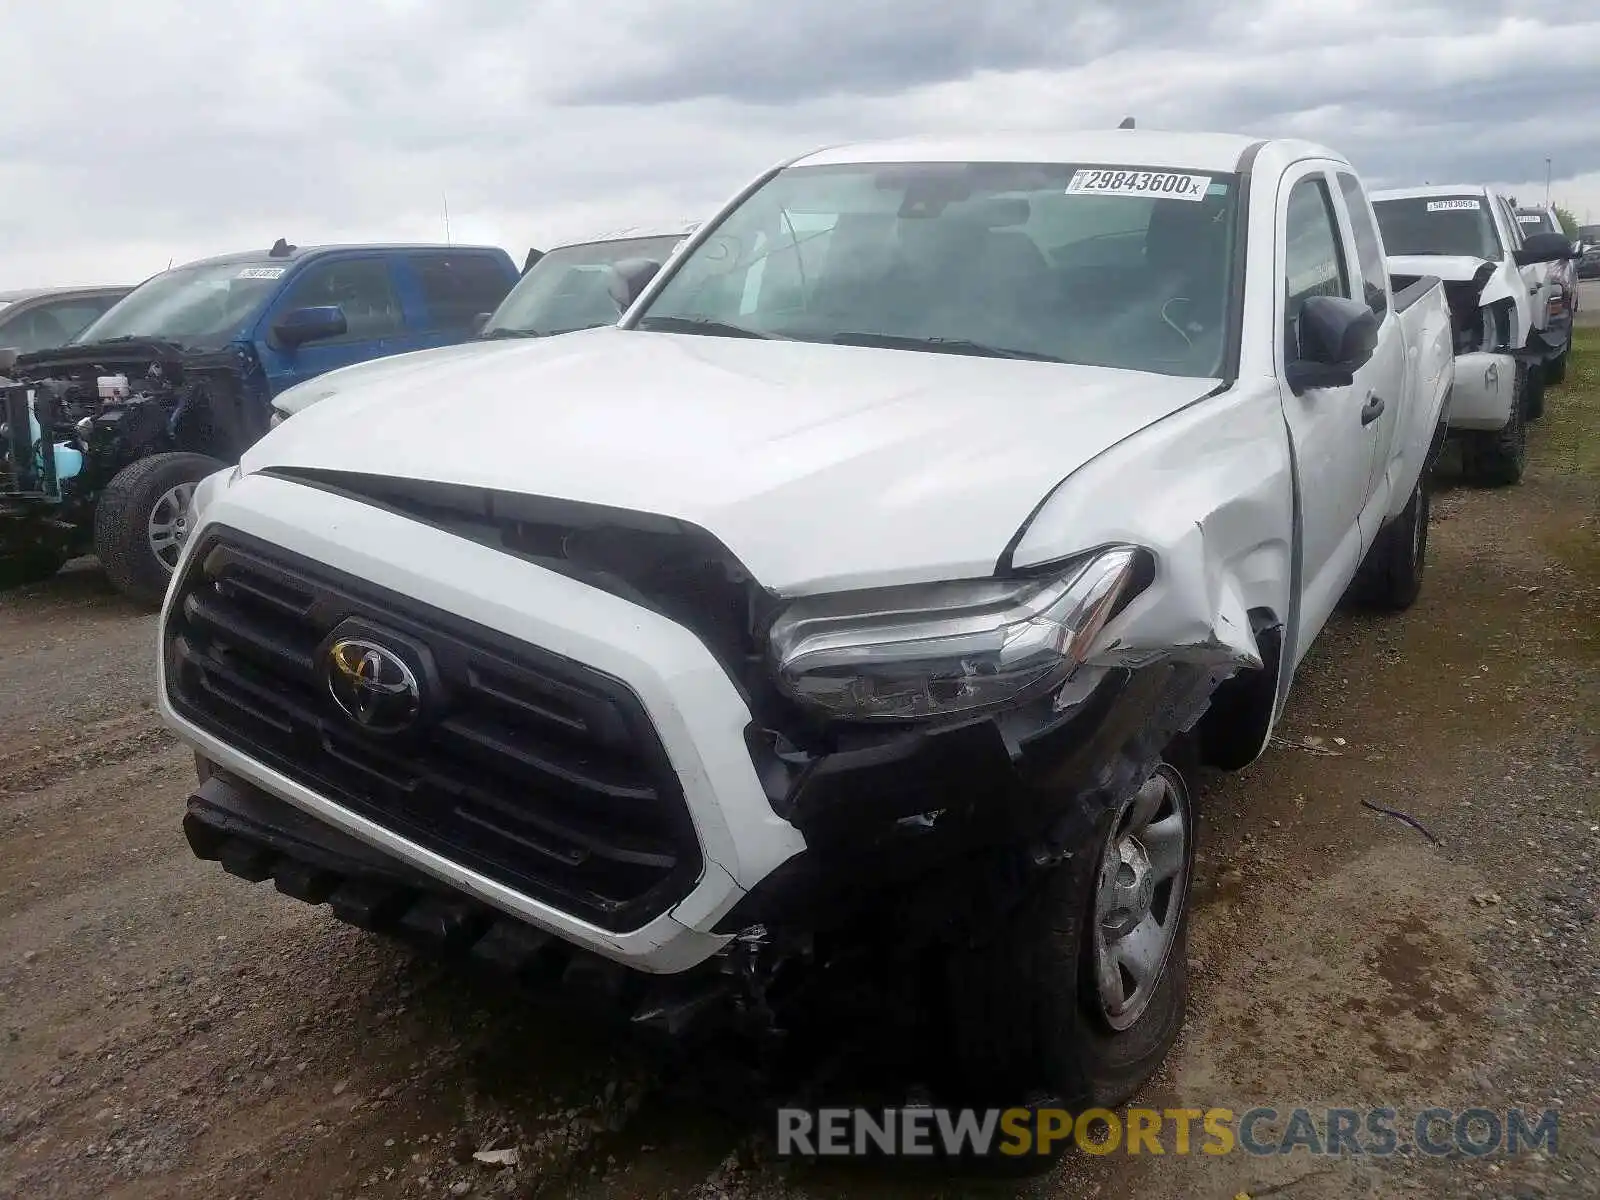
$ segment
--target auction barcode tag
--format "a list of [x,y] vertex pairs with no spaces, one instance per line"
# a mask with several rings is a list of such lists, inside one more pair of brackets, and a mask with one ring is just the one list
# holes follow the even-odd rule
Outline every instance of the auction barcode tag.
[[1076,171],[1066,188],[1066,195],[1086,194],[1121,196],[1148,196],[1196,201],[1204,200],[1211,181],[1211,176],[1119,169],[1081,169]]
[[239,271],[236,278],[243,279],[251,279],[274,280],[280,278],[284,275],[286,268],[279,266],[260,266],[258,267],[246,267]]
[[1428,201],[1426,205],[1426,212],[1455,211],[1478,211],[1481,203],[1476,199],[1468,198],[1466,199],[1453,199]]

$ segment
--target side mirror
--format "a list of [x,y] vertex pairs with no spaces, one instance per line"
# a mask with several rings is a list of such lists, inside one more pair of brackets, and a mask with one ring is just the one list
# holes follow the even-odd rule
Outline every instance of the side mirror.
[[1313,296],[1302,303],[1295,330],[1299,348],[1299,356],[1288,364],[1287,375],[1292,390],[1298,394],[1308,389],[1347,386],[1353,382],[1355,372],[1369,360],[1375,350],[1380,321],[1365,302],[1341,297]]
[[290,311],[277,320],[272,327],[273,337],[285,346],[294,347],[305,343],[345,335],[348,330],[347,321],[341,307],[335,305],[302,308]]
[[620,260],[612,265],[609,272],[608,291],[620,314],[626,312],[642,293],[661,268],[661,263],[648,259],[635,258]]
[[1528,237],[1522,246],[1513,252],[1513,260],[1518,267],[1569,260],[1574,257],[1572,244],[1562,233],[1535,233]]

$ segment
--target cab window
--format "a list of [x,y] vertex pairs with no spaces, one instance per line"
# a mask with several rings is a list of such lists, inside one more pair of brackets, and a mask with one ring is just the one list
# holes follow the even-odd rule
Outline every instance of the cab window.
[[1351,297],[1351,289],[1332,200],[1325,179],[1315,175],[1294,185],[1287,207],[1285,230],[1286,259],[1284,279],[1286,356],[1291,359],[1298,357],[1297,322],[1305,300],[1315,296]]
[[347,324],[347,337],[354,340],[379,338],[400,332],[404,325],[402,309],[393,287],[387,262],[379,257],[330,260],[312,264],[292,284],[279,306],[280,313],[301,308],[336,305],[343,311]]

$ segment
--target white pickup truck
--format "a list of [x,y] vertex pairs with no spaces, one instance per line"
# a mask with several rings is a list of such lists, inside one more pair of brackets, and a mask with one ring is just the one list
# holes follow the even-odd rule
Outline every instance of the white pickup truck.
[[1545,385],[1562,350],[1543,338],[1547,319],[1543,264],[1574,258],[1572,245],[1562,236],[1538,234],[1525,238],[1505,197],[1485,186],[1432,185],[1374,192],[1373,203],[1397,286],[1428,276],[1443,279],[1450,304],[1456,360],[1451,429],[1462,444],[1465,473],[1474,482],[1495,487],[1519,482],[1527,460],[1527,421],[1542,416]]
[[514,967],[557,962],[669,1028],[715,995],[738,992],[737,1011],[785,1020],[789,981],[822,965],[923,994],[934,963],[955,1078],[992,1096],[1052,1095],[1064,1104],[1118,1103],[1157,1067],[1182,1023],[1199,762],[1239,769],[1263,752],[1301,661],[1347,591],[1390,609],[1411,604],[1423,573],[1430,463],[1443,437],[1453,368],[1446,297],[1435,280],[1392,293],[1379,235],[1358,175],[1338,153],[1304,142],[1123,130],[852,146],[795,158],[754,179],[661,268],[619,270],[620,323],[556,338],[474,344],[340,373],[337,394],[301,411],[196,491],[193,531],[160,620],[159,701],[164,718],[196,750],[201,779],[183,821],[194,853],[364,926],[427,939]]

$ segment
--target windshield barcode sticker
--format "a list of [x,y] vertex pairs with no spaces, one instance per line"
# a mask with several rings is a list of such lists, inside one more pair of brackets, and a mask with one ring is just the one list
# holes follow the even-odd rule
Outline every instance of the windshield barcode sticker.
[[1211,181],[1211,176],[1114,169],[1081,169],[1075,172],[1065,190],[1068,195],[1150,196],[1195,201],[1204,200]]
[[1476,211],[1480,209],[1480,203],[1478,199],[1456,199],[1428,201],[1426,205],[1426,212],[1457,211]]
[[236,278],[243,279],[275,280],[281,278],[284,274],[287,268],[279,266],[260,266],[256,267],[247,267],[240,270]]

